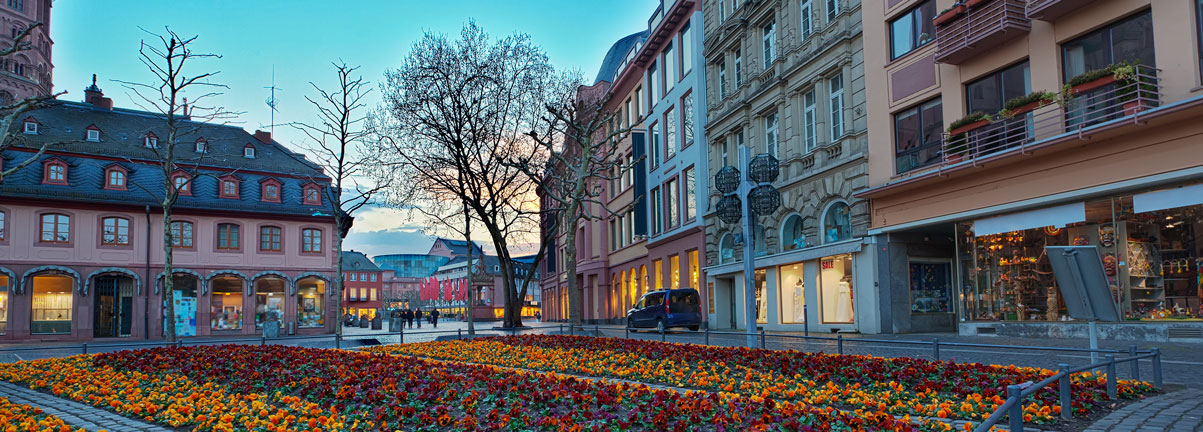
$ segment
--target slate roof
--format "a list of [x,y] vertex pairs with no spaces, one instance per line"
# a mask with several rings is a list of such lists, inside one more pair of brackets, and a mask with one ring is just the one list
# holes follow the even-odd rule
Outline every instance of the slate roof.
[[[467,245],[468,243],[464,240],[458,240],[443,238],[439,237],[434,242],[441,242],[451,251],[452,255],[458,256],[461,255],[467,255],[468,250]],[[473,254],[476,256],[483,255],[483,251],[478,243],[472,241],[473,249]]]
[[649,31],[645,30],[627,36],[615,42],[611,47],[604,58],[598,73],[593,84],[593,86],[603,81],[612,81],[618,68],[626,57],[631,48],[639,42],[646,40]]
[[[26,160],[32,153],[13,148],[36,148],[47,142],[56,143],[49,150],[59,154],[49,154],[0,181],[0,197],[48,198],[97,203],[115,203],[157,206],[161,201],[163,174],[158,166],[141,162],[156,160],[153,151],[145,147],[146,133],[152,133],[159,139],[160,147],[166,145],[167,130],[164,118],[157,114],[117,108],[109,110],[83,103],[55,101],[51,106],[32,111],[22,118],[32,117],[39,123],[37,136],[23,134],[23,121],[14,122],[12,133],[16,136],[12,147],[0,154],[5,167]],[[265,144],[240,127],[184,121],[181,130],[195,132],[178,138],[177,152],[183,158],[196,158],[195,141],[202,136],[210,149],[203,157],[201,165],[214,168],[203,172],[214,175],[197,178],[191,186],[191,196],[181,196],[176,208],[215,209],[247,212],[278,213],[309,216],[329,212],[328,206],[303,206],[303,187],[311,182],[329,183],[320,168],[275,142]],[[51,157],[62,160],[68,164],[68,186],[42,184],[44,162]],[[104,190],[105,168],[118,164],[129,171],[127,191]],[[240,181],[240,196],[238,200],[218,198],[218,177],[230,173]],[[269,178],[281,182],[281,203],[260,202],[261,183]],[[100,142],[86,141],[86,129],[93,124],[101,130]],[[256,148],[256,158],[243,158],[243,149],[248,143]]]
[[345,271],[379,271],[382,270],[364,254],[362,252],[352,251],[342,251],[342,269]]

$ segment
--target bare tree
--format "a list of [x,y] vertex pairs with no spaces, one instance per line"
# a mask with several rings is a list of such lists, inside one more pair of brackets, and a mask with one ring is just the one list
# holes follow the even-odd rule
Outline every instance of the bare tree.
[[464,212],[462,229],[454,227],[470,240],[475,220],[494,244],[505,286],[504,325],[511,327],[521,326],[521,308],[527,285],[517,285],[510,245],[537,232],[535,184],[526,174],[506,161],[528,159],[540,150],[525,134],[535,128],[555,82],[554,72],[545,53],[531,42],[529,35],[520,34],[493,41],[474,22],[468,22],[456,41],[428,31],[413,47],[398,70],[388,72],[382,90],[384,102],[382,113],[390,124],[389,157],[404,169],[407,182],[396,186],[414,191],[413,200],[407,203],[413,211],[423,213],[435,223],[452,225],[447,215],[457,208]]
[[174,309],[173,252],[176,241],[173,229],[172,213],[180,195],[189,189],[198,177],[211,175],[201,170],[206,151],[187,154],[178,147],[183,136],[195,136],[207,124],[223,123],[236,115],[221,107],[204,105],[207,101],[220,94],[218,90],[227,86],[210,81],[219,71],[193,73],[188,69],[195,61],[221,58],[216,54],[195,52],[193,48],[197,36],[183,37],[166,27],[163,35],[146,31],[151,37],[141,42],[138,59],[153,74],[153,79],[145,83],[118,81],[134,93],[134,103],[144,110],[159,113],[165,121],[167,130],[166,141],[147,141],[146,146],[154,156],[154,162],[161,170],[163,182],[159,191],[153,191],[154,185],[137,186],[160,201],[163,217],[164,251],[163,294],[166,341],[176,341]]
[[552,236],[564,235],[566,257],[564,267],[566,273],[569,304],[568,318],[572,324],[581,325],[583,317],[583,304],[577,280],[577,230],[580,224],[618,216],[601,199],[606,184],[624,175],[641,161],[623,162],[619,145],[630,135],[631,125],[622,126],[619,111],[609,108],[611,96],[607,85],[589,87],[573,84],[565,87],[559,99],[547,104],[543,129],[530,131],[528,135],[542,150],[539,157],[515,162],[531,179],[538,183],[542,198],[543,209],[554,223],[545,229],[546,243]]
[[[334,250],[337,255],[334,288],[331,294],[336,294],[336,308],[341,317],[344,286],[343,273],[342,243],[350,227],[354,213],[372,202],[375,195],[393,181],[390,165],[380,164],[368,149],[365,140],[370,136],[364,99],[370,92],[367,82],[355,73],[358,68],[343,63],[333,63],[337,79],[337,86],[328,91],[315,83],[309,82],[317,94],[305,98],[316,109],[318,121],[312,124],[296,123],[292,125],[306,135],[310,141],[306,147],[326,173],[331,176],[331,187],[326,188],[325,202],[334,216],[338,232],[334,239]],[[335,332],[342,335],[341,319]]]
[[[13,133],[12,127],[21,120],[22,116],[29,111],[44,107],[66,91],[55,94],[43,95],[27,98],[13,102],[4,101],[4,105],[0,107],[0,135],[0,152],[12,147],[21,147],[23,143],[23,134]],[[19,32],[16,36],[12,45],[8,48],[0,49],[0,59],[9,57],[17,52],[29,50],[33,47],[27,40],[34,29],[41,27],[42,23],[38,22],[30,25]],[[0,169],[0,182],[5,177],[20,170],[39,159],[47,149],[57,143],[48,141],[39,145],[33,155],[15,164]]]

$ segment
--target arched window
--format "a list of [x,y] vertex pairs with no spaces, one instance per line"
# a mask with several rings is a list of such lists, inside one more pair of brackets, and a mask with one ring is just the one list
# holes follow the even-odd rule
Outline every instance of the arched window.
[[194,228],[193,223],[185,221],[175,221],[171,223],[172,243],[172,247],[191,248],[194,246]]
[[316,185],[311,184],[304,187],[303,204],[308,205],[321,205],[320,187]]
[[129,237],[129,233],[130,223],[128,219],[119,217],[106,217],[102,219],[102,236],[101,241],[103,245],[119,245],[124,246],[130,244]]
[[240,194],[239,181],[237,178],[231,175],[219,177],[220,190],[219,193],[219,198],[225,198],[238,199]]
[[173,182],[177,190],[179,195],[191,195],[191,183],[188,175],[181,173],[177,173],[172,176]]
[[218,236],[217,249],[222,250],[238,250],[240,246],[240,229],[239,225],[230,223],[225,223],[221,224],[218,224]]
[[42,243],[60,243],[64,244],[70,242],[70,216],[64,214],[48,213],[41,216],[40,238]]
[[261,195],[261,201],[268,202],[280,202],[280,183],[274,180],[263,181]]
[[729,234],[724,234],[720,241],[719,247],[720,263],[735,262],[734,243],[734,239],[732,235],[728,233]]
[[259,251],[265,251],[278,252],[282,250],[281,240],[282,234],[282,228],[275,226],[264,226],[260,228],[260,236]]
[[827,209],[824,213],[823,222],[823,238],[826,243],[842,241],[851,238],[850,207],[844,202],[838,201],[829,205]]
[[46,184],[67,185],[67,166],[65,162],[57,159],[50,159],[44,163],[44,174],[43,183]]
[[787,217],[780,231],[780,235],[783,251],[806,248],[806,240],[803,231],[803,221],[800,215],[794,214]]
[[320,229],[308,228],[302,230],[302,252],[311,253],[322,253],[322,232]]

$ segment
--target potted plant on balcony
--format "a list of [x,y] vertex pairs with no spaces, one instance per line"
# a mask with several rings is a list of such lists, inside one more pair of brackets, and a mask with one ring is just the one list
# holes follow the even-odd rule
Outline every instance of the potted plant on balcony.
[[957,2],[952,6],[940,12],[933,20],[933,24],[937,26],[942,26],[954,20],[965,12],[965,7],[963,3]]
[[987,125],[991,123],[991,118],[987,113],[980,112],[974,112],[962,118],[951,123],[948,129],[948,136],[945,148],[945,158],[947,162],[952,163],[959,162],[969,151],[969,132]]
[[1060,102],[1060,94],[1046,91],[1036,91],[1027,95],[1015,97],[1008,100],[1005,104],[1004,109],[999,112],[999,115],[1008,119],[1030,112],[1036,109],[1056,102]]
[[1155,79],[1147,74],[1140,74],[1137,65],[1126,63],[1116,67],[1113,74],[1117,87],[1115,91],[1116,102],[1123,105],[1125,115],[1134,115],[1144,110],[1148,100],[1155,98],[1157,87]]

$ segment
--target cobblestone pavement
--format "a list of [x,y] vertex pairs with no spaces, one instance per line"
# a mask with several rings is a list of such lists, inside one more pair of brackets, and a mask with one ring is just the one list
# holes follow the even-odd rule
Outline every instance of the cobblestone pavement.
[[1126,406],[1104,417],[1087,428],[1084,432],[1199,432],[1203,431],[1203,390],[1189,389],[1152,397]]
[[89,431],[105,430],[113,432],[158,431],[169,432],[170,430],[155,425],[132,419],[107,411],[60,398],[11,383],[0,381],[0,395],[15,403],[25,404],[39,407],[47,414],[53,415],[76,428],[83,428]]

